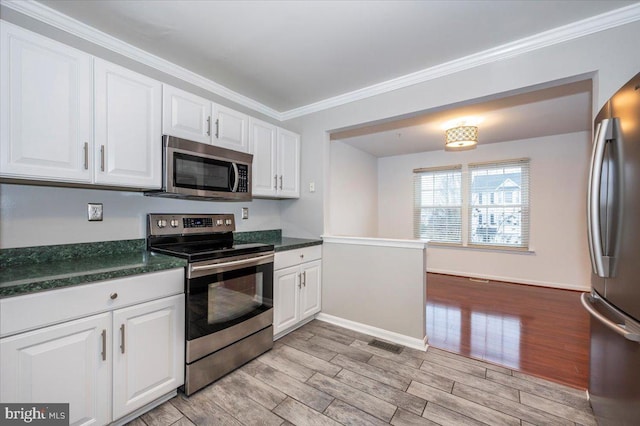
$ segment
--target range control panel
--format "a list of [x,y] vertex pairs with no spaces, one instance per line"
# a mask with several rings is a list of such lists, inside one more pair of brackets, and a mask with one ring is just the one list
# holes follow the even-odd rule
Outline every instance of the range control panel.
[[218,233],[231,232],[235,231],[235,220],[233,214],[148,214],[148,234],[152,236],[174,235]]

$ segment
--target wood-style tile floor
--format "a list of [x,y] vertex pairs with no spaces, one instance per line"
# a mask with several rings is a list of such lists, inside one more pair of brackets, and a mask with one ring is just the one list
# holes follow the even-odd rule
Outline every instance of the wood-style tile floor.
[[456,425],[516,425],[521,426],[539,424],[566,425],[596,425],[585,392],[543,380],[504,368],[430,347],[426,353],[408,348],[397,354],[370,346],[371,337],[316,320],[277,341],[273,349],[190,397],[181,394],[132,422],[132,426],[251,425]]
[[492,281],[478,283],[462,277],[427,273],[427,333],[430,345],[466,356],[490,362],[581,389],[586,389],[588,385],[589,359],[589,315],[580,303],[580,292]]

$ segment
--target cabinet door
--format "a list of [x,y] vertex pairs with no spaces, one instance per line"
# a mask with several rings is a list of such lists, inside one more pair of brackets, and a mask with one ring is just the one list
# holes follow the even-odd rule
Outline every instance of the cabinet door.
[[300,309],[301,313],[300,320],[307,318],[317,313],[321,310],[321,268],[322,263],[319,260],[302,264],[302,281],[303,285],[301,290],[300,299]]
[[184,384],[184,362],[185,340],[184,331],[184,295],[182,294],[113,311],[113,358],[113,419],[118,419]]
[[277,143],[276,139],[277,135],[277,130],[276,126],[270,124],[253,118],[250,123],[250,151],[253,155],[252,170],[252,195],[258,197],[276,197],[277,180],[276,155]]
[[111,420],[111,352],[110,347],[111,334],[110,313],[105,313],[5,338],[0,341],[1,376],[0,387],[0,401],[4,403],[27,403],[31,402],[46,403],[70,403],[70,425],[108,424]]
[[274,335],[294,325],[298,322],[300,309],[299,303],[300,279],[300,271],[298,267],[293,267],[274,271]]
[[278,128],[278,145],[277,149],[278,157],[278,196],[284,198],[299,198],[300,194],[300,136],[292,132]]
[[147,77],[99,59],[95,59],[95,183],[140,188],[161,188],[161,164],[162,154],[161,131],[161,83]]
[[163,85],[163,118],[162,122],[163,134],[170,135],[186,139],[203,143],[211,143],[212,125],[212,103],[208,100],[168,85]]
[[248,133],[248,126],[249,117],[246,115],[221,105],[214,104],[213,109],[213,115],[215,119],[215,131],[212,143],[215,145],[234,150],[244,152],[249,152]]
[[74,182],[90,182],[92,166],[90,162],[93,143],[92,100],[92,56],[2,21],[0,26],[1,42],[0,139],[0,174],[4,176]]

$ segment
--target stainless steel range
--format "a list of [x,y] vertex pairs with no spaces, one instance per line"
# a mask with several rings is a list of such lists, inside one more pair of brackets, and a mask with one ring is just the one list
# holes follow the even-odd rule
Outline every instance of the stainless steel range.
[[189,395],[273,347],[273,269],[274,249],[272,245],[253,243],[234,243],[233,238],[235,223],[233,214],[149,214],[148,219],[147,245],[150,250],[187,259],[185,287],[186,295],[186,368],[184,392]]

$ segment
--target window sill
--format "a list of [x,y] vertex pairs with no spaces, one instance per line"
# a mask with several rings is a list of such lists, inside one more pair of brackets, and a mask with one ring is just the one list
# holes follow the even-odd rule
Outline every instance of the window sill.
[[536,251],[529,249],[518,248],[500,247],[486,246],[472,245],[467,245],[447,243],[433,242],[427,241],[427,248],[431,247],[435,248],[463,250],[478,251],[486,252],[503,253],[513,254],[530,255],[534,255]]

